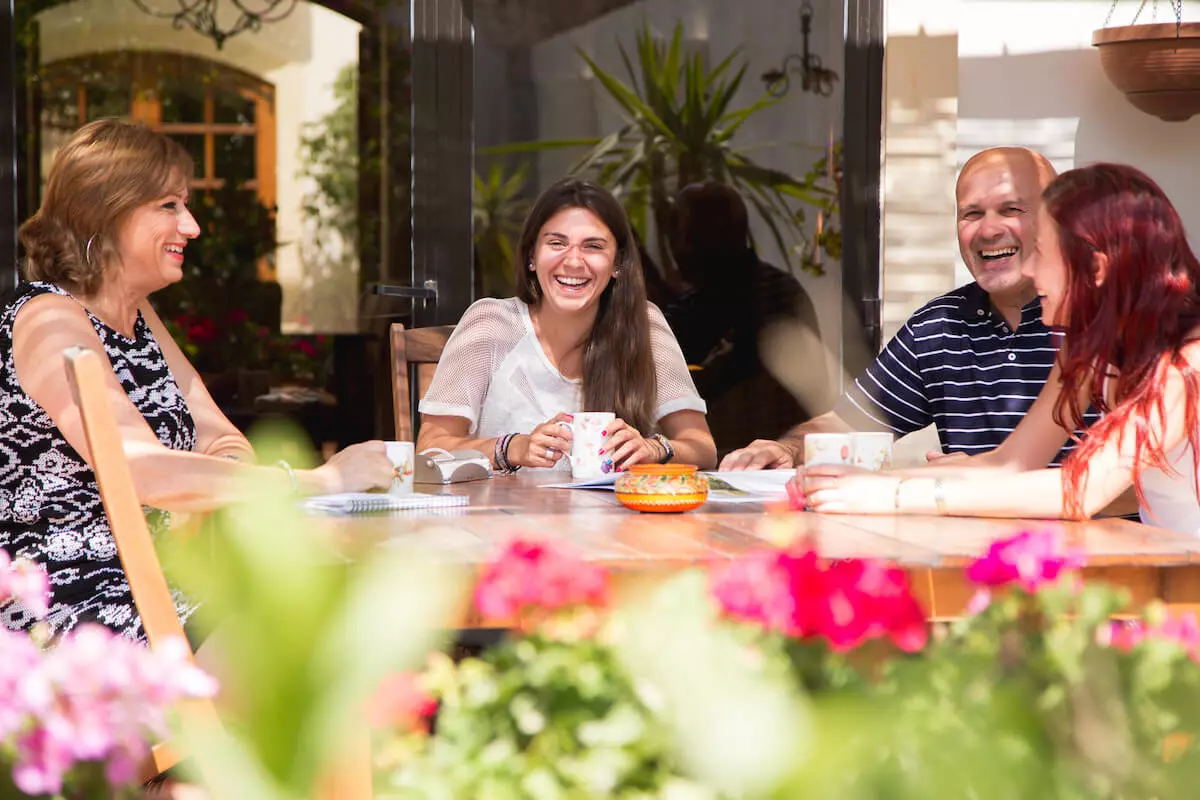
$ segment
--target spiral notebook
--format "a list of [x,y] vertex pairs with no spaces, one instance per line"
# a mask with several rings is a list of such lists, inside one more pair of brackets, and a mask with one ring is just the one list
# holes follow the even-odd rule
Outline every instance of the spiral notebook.
[[359,492],[322,495],[309,498],[304,503],[305,510],[334,514],[355,514],[374,513],[409,510],[440,509],[467,506],[470,499],[465,495],[414,493],[410,494],[364,493]]

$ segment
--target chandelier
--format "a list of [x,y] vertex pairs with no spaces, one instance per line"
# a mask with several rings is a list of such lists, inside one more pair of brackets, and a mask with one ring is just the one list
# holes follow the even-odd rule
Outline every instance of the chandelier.
[[250,9],[246,0],[225,0],[238,16],[231,26],[222,29],[218,21],[218,9],[220,0],[175,0],[177,8],[164,10],[152,9],[145,0],[131,0],[140,10],[155,17],[171,20],[172,27],[177,30],[190,28],[214,41],[219,51],[226,40],[245,31],[257,32],[265,22],[273,22],[283,19],[294,9],[297,0],[258,0],[252,4],[259,8]]

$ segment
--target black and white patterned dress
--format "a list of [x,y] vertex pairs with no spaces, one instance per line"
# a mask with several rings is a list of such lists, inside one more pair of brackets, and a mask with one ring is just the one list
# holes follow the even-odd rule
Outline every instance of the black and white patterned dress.
[[[47,283],[25,283],[18,287],[14,299],[0,314],[0,547],[13,556],[26,555],[44,566],[49,574],[52,594],[48,623],[59,635],[84,622],[96,622],[134,640],[145,638],[106,518],[93,471],[63,436],[43,408],[23,392],[15,372],[12,339],[15,317],[26,301],[48,292],[70,297],[66,291]],[[88,314],[122,387],[165,446],[177,450],[194,450],[196,439],[194,421],[161,350],[140,313],[132,340]],[[0,622],[12,629],[27,628],[33,621],[21,606],[12,604],[0,610]],[[181,621],[190,616],[196,605],[173,589]]]

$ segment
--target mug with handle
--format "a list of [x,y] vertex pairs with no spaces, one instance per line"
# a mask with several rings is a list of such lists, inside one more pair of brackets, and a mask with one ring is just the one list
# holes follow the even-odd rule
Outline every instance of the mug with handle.
[[576,479],[592,479],[611,472],[611,459],[600,453],[607,439],[609,429],[617,416],[610,412],[577,412],[572,415],[573,421],[561,421],[557,423],[572,430],[572,443],[569,460],[572,477]]

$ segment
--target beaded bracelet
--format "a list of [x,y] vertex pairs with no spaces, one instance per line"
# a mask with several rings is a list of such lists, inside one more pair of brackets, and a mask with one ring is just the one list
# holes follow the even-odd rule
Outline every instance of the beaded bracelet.
[[494,450],[493,458],[498,470],[504,473],[513,473],[520,469],[520,465],[515,465],[510,462],[508,456],[508,448],[517,433],[508,433],[497,438]]

